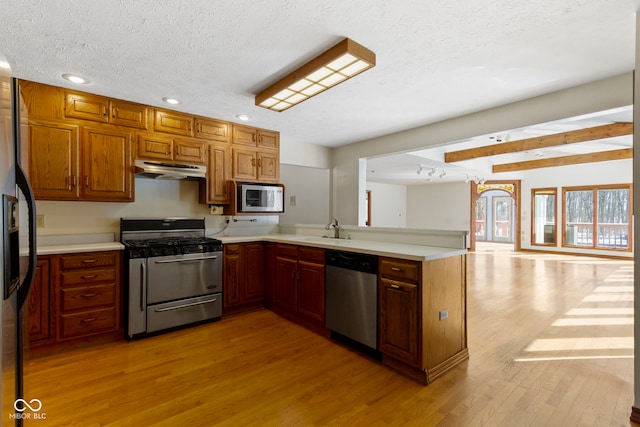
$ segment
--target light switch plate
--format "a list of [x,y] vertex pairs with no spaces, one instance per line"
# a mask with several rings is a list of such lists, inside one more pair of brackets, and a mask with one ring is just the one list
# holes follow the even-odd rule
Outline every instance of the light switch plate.
[[448,310],[446,309],[439,311],[439,320],[446,320],[444,319],[448,318]]
[[36,226],[37,228],[41,228],[45,227],[45,215],[39,214],[40,215],[36,215]]

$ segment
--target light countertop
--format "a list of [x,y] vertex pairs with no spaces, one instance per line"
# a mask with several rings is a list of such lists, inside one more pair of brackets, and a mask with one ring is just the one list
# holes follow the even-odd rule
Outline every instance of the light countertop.
[[266,242],[285,243],[298,245],[365,253],[374,255],[392,257],[418,261],[425,261],[438,259],[465,254],[467,253],[466,249],[460,249],[397,243],[356,239],[340,239],[297,235],[273,234],[275,235],[251,236],[215,236],[225,244],[261,241]]
[[46,255],[72,253],[123,250],[124,246],[120,242],[116,241],[114,233],[99,233],[95,234],[61,235],[51,235],[37,236],[37,255]]

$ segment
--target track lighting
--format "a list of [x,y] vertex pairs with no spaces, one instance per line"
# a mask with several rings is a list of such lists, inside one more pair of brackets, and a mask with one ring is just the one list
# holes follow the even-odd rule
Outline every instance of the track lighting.
[[432,168],[430,172],[428,174],[429,177],[431,177],[435,174],[436,170],[435,168]]
[[443,169],[439,176],[439,178],[444,178],[446,175],[446,171],[444,170]]

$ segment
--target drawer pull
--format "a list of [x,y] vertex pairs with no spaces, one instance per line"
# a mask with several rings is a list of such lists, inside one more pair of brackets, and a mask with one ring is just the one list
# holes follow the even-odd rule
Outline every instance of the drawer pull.
[[98,277],[97,273],[92,275],[85,275],[81,276],[81,279],[89,279]]
[[96,317],[92,317],[94,318],[90,318],[84,319],[80,322],[85,323],[90,323],[98,320],[98,318]]
[[399,289],[402,288],[398,285],[394,284],[390,284],[390,287],[394,289]]
[[396,267],[391,267],[391,270],[395,272],[400,272],[404,271],[403,269]]
[[87,260],[82,260],[82,263],[88,264],[97,262],[97,259],[85,259]]
[[94,297],[98,295],[97,293],[90,293],[86,294],[82,294],[81,297],[86,298],[90,298]]

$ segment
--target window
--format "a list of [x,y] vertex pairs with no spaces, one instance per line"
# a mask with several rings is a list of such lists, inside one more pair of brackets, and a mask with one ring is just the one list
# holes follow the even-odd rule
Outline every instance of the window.
[[557,191],[554,187],[550,189],[532,189],[532,244],[537,245],[556,245],[556,205]]
[[631,222],[631,185],[622,185],[620,186],[604,186],[589,188],[584,187],[563,189],[564,197],[564,245],[569,246],[621,250],[630,250]]

